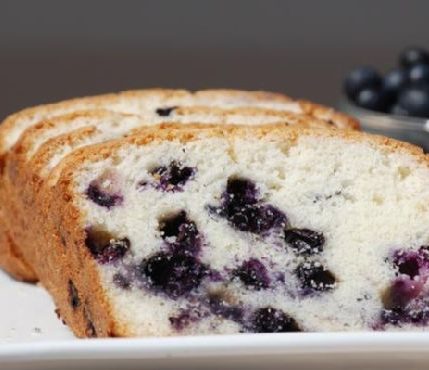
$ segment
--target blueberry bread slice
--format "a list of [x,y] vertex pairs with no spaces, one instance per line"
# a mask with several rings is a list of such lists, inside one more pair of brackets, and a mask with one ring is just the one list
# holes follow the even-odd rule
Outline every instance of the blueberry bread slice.
[[[189,107],[183,109],[182,114],[172,117],[159,117],[151,115],[143,116],[129,115],[106,111],[97,111],[77,112],[64,116],[60,116],[45,120],[27,129],[9,154],[0,198],[7,199],[15,201],[13,220],[5,218],[3,223],[15,222],[24,219],[19,215],[26,214],[28,206],[27,198],[36,196],[41,183],[61,160],[65,156],[77,148],[87,145],[101,142],[128,135],[142,127],[155,124],[164,121],[164,126],[169,122],[173,122],[190,125],[197,121],[199,125],[219,125],[244,124],[249,125],[277,123],[302,127],[322,128],[326,129],[332,127],[324,121],[288,112],[281,112],[265,113],[262,109],[256,110],[248,108],[237,108],[233,110],[226,110],[202,107],[197,108]],[[0,246],[0,251],[4,251],[0,264],[17,278],[27,280],[37,280],[35,273],[27,268],[19,274],[19,268],[27,266],[21,263],[22,257],[16,244],[5,240]],[[6,232],[12,242],[14,238]],[[5,230],[9,228],[4,224]]]
[[60,176],[33,199],[26,237],[18,241],[24,255],[53,296],[63,319],[78,336],[149,336],[251,332],[426,329],[429,317],[427,313],[429,251],[429,173],[428,160],[418,148],[381,137],[337,130],[298,129],[284,126],[266,126],[253,128],[239,127],[147,129],[128,138],[81,148],[62,159]]

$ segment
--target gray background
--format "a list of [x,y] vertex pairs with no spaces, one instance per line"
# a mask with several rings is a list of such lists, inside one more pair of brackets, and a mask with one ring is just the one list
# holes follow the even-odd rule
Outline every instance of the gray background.
[[71,1],[49,0],[0,0],[0,117],[26,106],[76,96],[117,90],[158,86],[196,89],[212,87],[226,87],[275,90],[333,105],[338,99],[342,79],[349,69],[358,64],[372,64],[384,71],[394,66],[398,52],[405,46],[416,44],[429,48],[429,0],[348,1],[344,0],[255,1],[223,0],[210,1],[196,0],[119,1],[75,0]]

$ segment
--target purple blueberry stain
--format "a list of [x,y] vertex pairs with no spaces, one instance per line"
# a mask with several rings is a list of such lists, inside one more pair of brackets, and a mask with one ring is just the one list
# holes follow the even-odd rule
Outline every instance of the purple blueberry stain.
[[244,313],[244,309],[236,305],[229,304],[223,299],[221,294],[211,294],[208,298],[208,302],[209,308],[212,314],[216,315],[225,319],[231,320],[235,322],[241,323],[243,321]]
[[286,244],[298,255],[307,256],[318,254],[322,252],[325,241],[324,234],[308,229],[291,228],[286,230],[284,235]]
[[276,228],[285,227],[287,223],[287,219],[285,214],[277,208],[271,205],[263,203],[258,197],[258,192],[255,183],[247,179],[237,178],[229,178],[227,182],[226,189],[222,196],[222,200],[221,205],[217,207],[213,206],[208,206],[209,212],[226,219],[231,226],[240,231],[248,232],[256,234],[263,235],[270,230]]
[[182,309],[180,309],[178,313],[174,316],[169,317],[170,324],[175,330],[179,332],[183,330],[190,325],[201,320],[202,319],[208,316],[207,310],[203,310],[202,307],[198,306],[192,307],[193,306]]
[[86,191],[86,194],[89,199],[98,205],[109,209],[115,206],[121,205],[123,202],[123,196],[116,192],[111,192],[106,189],[102,188],[100,181],[96,180],[91,182]]
[[126,255],[130,248],[130,242],[128,238],[115,238],[110,232],[94,227],[90,227],[86,229],[85,245],[99,264],[109,264],[121,259]]
[[166,192],[172,192],[183,191],[183,188],[186,183],[195,176],[196,172],[196,168],[187,166],[185,166],[181,163],[177,161],[173,161],[167,166],[162,166],[154,168],[150,172],[154,180],[153,186],[158,190]]
[[389,309],[383,309],[381,315],[381,325],[376,326],[377,329],[383,329],[385,325],[400,326],[404,324],[411,324],[419,326],[427,325],[429,321],[429,301],[426,299],[416,299],[411,304],[406,307],[393,307]]
[[310,294],[316,292],[320,292],[330,290],[334,288],[336,283],[336,279],[334,274],[329,270],[324,267],[321,263],[312,261],[306,261],[298,266],[295,272],[300,283],[303,295]]
[[198,303],[194,303],[185,309],[180,309],[178,313],[174,316],[169,317],[170,324],[175,330],[180,332],[188,326],[201,320],[211,315],[224,319],[233,321],[243,325],[244,321],[245,311],[242,307],[228,303],[222,298],[222,294],[216,293],[212,293],[205,297],[201,297],[198,299]]
[[423,282],[419,280],[412,280],[407,276],[401,276],[394,280],[394,281],[384,294],[383,299],[383,303],[385,308],[390,309],[399,307],[402,308],[406,307],[409,302],[415,298],[419,296],[423,288]]
[[131,282],[129,278],[119,272],[118,272],[113,275],[113,282],[117,287],[125,290],[129,290],[131,287]]
[[174,299],[185,295],[198,288],[201,282],[209,273],[208,267],[202,263],[195,257],[183,254],[179,254],[168,252],[160,252],[150,257],[143,260],[140,266],[140,272],[147,280],[149,288],[165,294],[169,297]]
[[298,332],[302,331],[299,326],[297,322],[291,317],[281,310],[271,307],[264,307],[256,310],[252,315],[250,319],[250,323],[248,327],[248,331],[258,333],[270,333],[293,332]]
[[255,258],[251,258],[250,260],[244,261],[242,265],[233,271],[233,276],[238,279],[246,286],[257,290],[266,289],[270,286],[270,280],[267,269],[263,263],[259,260]]
[[223,276],[222,276],[221,272],[218,271],[214,269],[212,269],[209,271],[208,278],[209,278],[211,282],[223,282],[224,280]]

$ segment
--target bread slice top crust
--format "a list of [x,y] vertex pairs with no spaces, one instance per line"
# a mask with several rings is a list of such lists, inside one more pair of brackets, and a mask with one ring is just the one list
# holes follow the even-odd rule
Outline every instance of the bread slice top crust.
[[152,115],[136,115],[119,113],[106,110],[80,111],[43,120],[25,130],[16,145],[15,151],[26,154],[28,158],[32,157],[42,145],[56,136],[62,135],[87,126],[94,126],[101,131],[109,130],[112,134],[116,131],[123,133],[141,126],[147,126],[165,123],[173,123],[211,125],[252,125],[275,124],[297,125],[301,127],[322,128],[333,128],[327,122],[314,118],[288,112],[257,110],[259,109],[238,108],[231,110],[224,110],[215,108],[199,107],[177,108],[177,113],[168,117],[160,117]]
[[327,121],[340,128],[350,128],[355,129],[360,126],[355,119],[326,107],[304,101],[297,101],[281,94],[257,91],[219,90],[208,90],[193,92],[182,90],[150,89],[146,90],[129,91],[111,94],[68,100],[62,102],[25,109],[6,118],[0,127],[0,156],[14,145],[24,130],[43,119],[70,113],[74,111],[103,108],[123,113],[140,114],[146,112],[156,113],[156,109],[161,109],[160,115],[169,115],[176,107],[191,106],[205,106],[229,109],[240,107],[247,107],[294,112],[298,114],[307,114]]

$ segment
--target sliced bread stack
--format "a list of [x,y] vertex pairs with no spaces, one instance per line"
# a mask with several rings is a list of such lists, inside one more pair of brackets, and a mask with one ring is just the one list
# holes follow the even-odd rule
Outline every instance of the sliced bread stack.
[[266,93],[154,91],[79,100],[31,110],[7,119],[1,131],[3,168],[0,192],[5,233],[11,257],[0,262],[22,279],[39,279],[53,297],[63,319],[79,337],[174,335],[223,333],[361,330],[427,330],[429,319],[429,165],[427,157],[417,147],[343,128],[356,128],[355,121],[325,108]]
[[[17,242],[18,238],[7,224],[11,218],[4,215],[2,195],[7,199],[15,199],[13,193],[17,194],[13,210],[14,219],[21,220],[20,214],[24,212],[24,204],[33,190],[33,182],[41,172],[43,178],[61,158],[76,147],[125,135],[139,127],[170,122],[202,124],[238,124],[252,125],[277,123],[322,128],[334,127],[348,129],[355,129],[359,127],[357,121],[332,109],[304,101],[296,101],[282,94],[231,90],[210,90],[194,92],[179,90],[151,89],[152,90],[131,91],[77,99],[26,109],[6,118],[0,128],[0,170],[2,174],[7,161],[10,163],[11,173],[0,184],[6,187],[0,194],[0,265],[17,278],[30,281],[37,281],[37,276],[32,267],[26,262]],[[22,167],[31,172],[19,177],[17,169]],[[27,192],[23,190],[16,181],[20,181],[31,189]],[[40,155],[35,155],[40,150]]]

